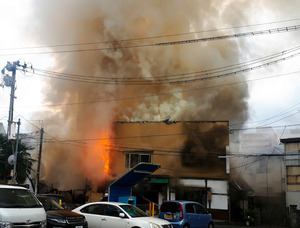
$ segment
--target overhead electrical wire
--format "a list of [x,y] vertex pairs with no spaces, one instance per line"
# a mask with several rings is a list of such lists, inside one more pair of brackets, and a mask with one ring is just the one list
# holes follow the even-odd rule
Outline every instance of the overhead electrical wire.
[[[161,156],[183,156],[181,155],[188,156],[199,155],[209,157],[215,157],[222,156],[225,154],[219,153],[215,153],[211,152],[208,154],[204,154],[198,153],[194,154],[187,154],[178,149],[177,150],[171,149],[171,150],[166,148],[164,149],[149,147],[148,149],[147,147],[139,148],[141,147],[117,146],[110,145],[106,147],[108,150],[113,151],[124,153],[128,153],[137,152],[153,154]],[[299,151],[294,153],[242,153],[233,153],[227,154],[230,158],[247,157],[245,158],[256,157],[277,157],[294,156],[298,156],[300,155]],[[64,142],[60,141],[58,142],[61,143],[65,143],[70,141],[68,141]],[[44,141],[49,143],[52,141]]]
[[[299,111],[296,111],[298,112],[291,115],[288,113],[293,112],[299,108],[300,103],[297,103],[286,109],[277,114],[262,120],[251,122],[232,123],[230,125],[231,127],[243,125],[248,124],[256,124],[257,126],[261,126],[261,127],[269,125],[265,123],[271,120],[274,121],[273,119],[278,118],[286,114],[289,114],[289,116],[283,118],[288,118],[288,117],[299,113]],[[299,71],[298,73],[300,73]]]
[[[295,115],[299,113],[300,111],[298,110],[300,107],[299,108],[300,103],[298,103],[290,107],[276,115],[266,119],[260,122],[259,121],[260,126],[266,126],[279,121]],[[275,120],[272,120],[277,118],[281,118],[279,120],[273,121]],[[283,115],[290,114],[289,115],[290,116],[285,116]],[[288,113],[293,112],[295,113],[291,114]],[[271,123],[267,121],[272,121]],[[296,114],[295,111],[296,111],[297,111]],[[283,116],[284,116],[285,117],[281,117]]]
[[[254,164],[260,160],[261,160],[261,157],[256,160],[252,161],[248,163],[233,167],[228,168],[231,170],[242,168],[245,166],[250,166]],[[197,171],[198,174],[203,174],[210,173],[208,174],[224,173],[225,170],[224,169],[220,169],[218,172],[218,170],[214,170],[213,173],[211,170],[203,171]],[[187,173],[193,173],[196,171],[192,170],[187,170],[179,169],[181,170],[176,169],[160,168],[160,169],[172,171],[176,172]],[[198,167],[193,167],[196,168]]]
[[205,38],[192,39],[186,40],[182,40],[166,42],[158,43],[155,45],[162,46],[171,45],[186,44],[200,42],[204,42],[216,40],[227,39],[232,38],[236,38],[250,36],[262,35],[287,32],[293,31],[297,31],[300,29],[300,25],[295,25],[293,26],[283,27],[279,28],[269,29],[257,31],[240,33],[229,35],[218,36]]
[[[165,137],[170,137],[183,135],[196,134],[214,134],[221,133],[223,134],[231,130],[238,131],[244,131],[248,130],[259,129],[256,127],[254,128],[243,128],[229,129],[225,131],[212,131],[186,132],[174,134],[165,134],[145,135],[142,136],[138,135],[133,136],[113,137],[106,137],[94,138],[74,139],[65,139],[61,140],[55,139],[47,142],[57,142],[61,143],[70,142],[79,142],[84,143],[90,141],[95,141],[110,140],[114,140],[142,138],[146,138]],[[284,128],[291,127],[299,127],[300,123],[298,124],[294,124],[279,126],[272,126],[272,128],[279,128],[286,127]],[[268,128],[270,127],[260,127],[260,129]]]
[[40,69],[35,69],[35,74],[41,76],[70,81],[87,83],[100,84],[130,85],[146,85],[169,84],[177,84],[190,83],[209,80],[235,75],[247,72],[268,66],[293,58],[300,55],[300,46],[298,46],[293,48],[285,50],[281,52],[277,53],[264,57],[256,59],[246,62],[233,65],[200,71],[196,72],[192,72],[168,75],[158,76],[153,76],[152,80],[143,79],[139,76],[122,78],[110,77],[92,76],[66,73],[62,73]]
[[[120,49],[139,48],[146,47],[161,46],[165,46],[183,44],[187,44],[199,42],[204,42],[223,39],[237,38],[251,36],[271,34],[289,32],[296,31],[300,30],[300,25],[292,25],[294,26],[289,26],[269,29],[240,33],[220,36],[210,37],[195,39],[184,40],[180,40],[165,42],[157,42],[145,44],[134,44],[125,46],[119,45],[115,45],[119,43],[118,41],[109,41],[114,45],[106,47],[74,49],[68,50],[55,50],[47,51],[16,53],[10,53],[0,54],[0,56],[23,55],[49,54],[67,53],[78,52],[103,51],[116,50]],[[59,45],[55,45],[56,47],[60,47]]]
[[289,22],[296,21],[300,20],[300,18],[296,18],[292,19],[289,19],[285,20],[268,22],[239,26],[228,27],[222,28],[216,28],[192,32],[188,32],[172,34],[159,35],[155,36],[145,37],[133,38],[114,40],[99,41],[93,42],[74,43],[60,44],[45,45],[39,46],[20,47],[0,48],[0,51],[13,50],[35,49],[46,48],[66,47],[75,46],[95,45],[104,44],[117,43],[128,42],[145,40],[163,38],[181,36],[188,35],[192,35],[202,33],[213,32],[225,30],[239,29],[248,27],[252,27],[266,25],[284,23]]
[[[67,106],[72,105],[82,105],[86,104],[97,103],[114,102],[127,100],[142,99],[146,98],[153,97],[183,93],[187,93],[191,92],[198,91],[201,89],[208,89],[220,87],[225,86],[229,86],[243,83],[247,83],[257,81],[275,78],[280,77],[290,76],[291,75],[300,73],[300,71],[293,71],[295,72],[291,72],[283,74],[276,75],[260,78],[248,80],[234,82],[230,83],[215,85],[199,87],[191,89],[186,89],[178,91],[161,93],[153,95],[148,95],[131,97],[115,98],[103,100],[84,101],[82,102],[65,103],[53,104],[34,106],[21,106],[22,108],[43,107]],[[242,123],[235,123],[230,125],[240,125],[244,124],[244,122]],[[261,121],[257,121],[254,123],[260,122],[266,120],[259,120]],[[0,109],[3,108],[8,108],[6,107],[0,107]]]

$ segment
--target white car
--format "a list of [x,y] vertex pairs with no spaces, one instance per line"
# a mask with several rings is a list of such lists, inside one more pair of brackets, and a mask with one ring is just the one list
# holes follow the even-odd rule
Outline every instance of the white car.
[[115,202],[94,202],[92,203],[88,203],[74,209],[73,211],[78,213],[84,215],[88,223],[88,228],[133,228],[131,227],[140,228],[173,228],[170,222],[165,220],[150,216],[140,209],[130,204],[121,203]]

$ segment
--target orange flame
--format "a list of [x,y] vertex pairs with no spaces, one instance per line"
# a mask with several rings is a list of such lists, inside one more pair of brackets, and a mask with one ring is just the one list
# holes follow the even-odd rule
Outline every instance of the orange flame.
[[86,151],[81,164],[82,170],[93,186],[99,186],[99,184],[102,184],[104,180],[108,178],[110,174],[110,151],[111,143],[109,137],[109,133],[104,131],[101,135],[101,139],[96,142],[91,149],[89,149]]
[[[108,176],[109,172],[109,167],[110,159],[109,154],[110,156],[110,148],[111,144],[109,140],[110,139],[104,139],[96,145],[98,148],[99,143],[100,145],[100,155],[104,164],[104,172],[105,176]],[[103,133],[103,134],[107,135],[109,134]],[[103,137],[106,138],[108,137]]]
[[96,144],[96,152],[99,153],[99,154],[101,158],[103,166],[104,164],[103,171],[104,173],[106,177],[107,177],[109,173],[110,153],[110,148],[111,144],[109,139],[108,138],[109,135],[108,132],[103,132],[101,138],[105,138],[101,140]]

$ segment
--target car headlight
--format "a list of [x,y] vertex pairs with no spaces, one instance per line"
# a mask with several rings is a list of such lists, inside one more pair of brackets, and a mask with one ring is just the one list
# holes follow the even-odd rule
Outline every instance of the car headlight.
[[151,222],[149,223],[150,227],[151,228],[159,228],[161,227],[157,224]]
[[43,220],[41,223],[41,228],[46,228],[47,226],[47,220]]
[[0,228],[11,228],[12,227],[12,223],[10,222],[0,221]]
[[62,218],[49,217],[48,219],[51,221],[58,223],[63,223],[63,224],[67,223],[66,219]]

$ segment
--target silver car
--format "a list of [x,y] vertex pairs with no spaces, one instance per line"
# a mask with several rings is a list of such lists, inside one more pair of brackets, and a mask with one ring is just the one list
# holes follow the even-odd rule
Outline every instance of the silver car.
[[140,209],[130,204],[121,203],[115,202],[94,202],[92,203],[88,203],[74,209],[73,211],[78,213],[84,215],[88,223],[88,228],[129,228],[133,227],[146,228],[173,228],[170,222],[165,220],[150,216]]

